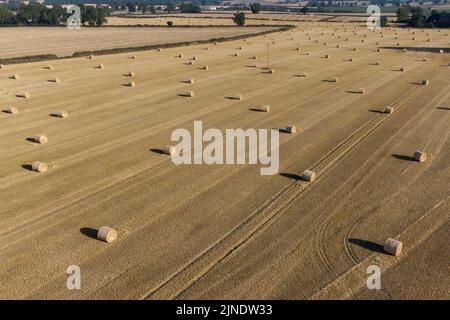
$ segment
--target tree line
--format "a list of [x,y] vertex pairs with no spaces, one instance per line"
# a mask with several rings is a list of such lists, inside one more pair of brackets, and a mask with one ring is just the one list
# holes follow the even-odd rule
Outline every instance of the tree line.
[[429,15],[426,15],[424,9],[420,7],[412,7],[408,5],[404,5],[399,7],[397,11],[397,21],[402,23],[406,23],[408,26],[418,28],[432,28],[436,27],[441,28],[446,28],[450,27],[450,13],[444,11],[440,12],[436,10],[432,10]]
[[[34,2],[28,5],[22,4],[18,7],[18,11],[14,13],[6,8],[0,6],[0,25],[15,25],[48,26],[66,25],[68,17],[72,15],[72,13],[68,13],[60,4],[54,5],[51,9],[42,4]],[[87,7],[83,4],[79,4],[81,12],[81,24],[85,26],[101,26],[107,21],[107,17],[110,13],[107,8],[89,6]]]

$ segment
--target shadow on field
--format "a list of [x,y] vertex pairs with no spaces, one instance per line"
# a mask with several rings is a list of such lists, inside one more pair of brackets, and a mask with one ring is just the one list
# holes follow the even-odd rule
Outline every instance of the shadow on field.
[[295,180],[300,180],[300,176],[296,174],[288,173],[280,173],[280,176]]
[[374,252],[378,252],[380,253],[384,252],[383,247],[383,246],[373,242],[366,240],[351,238],[347,241],[358,246]]
[[33,171],[32,166],[31,164],[25,164],[21,166],[23,167],[22,168],[29,171]]
[[414,161],[415,163],[415,159],[413,157],[405,155],[393,154],[391,156],[398,159],[406,161]]
[[377,113],[380,114],[385,113],[383,111],[374,109],[369,109],[368,111],[373,113]]
[[149,150],[151,151],[151,152],[159,154],[164,154],[163,150],[161,149],[153,148]]
[[437,109],[450,111],[450,108],[446,107],[437,107]]
[[439,53],[441,49],[442,50],[445,52],[449,52],[449,50],[448,48],[440,47],[442,48],[434,47],[427,47],[429,48],[423,47],[412,47],[392,46],[388,46],[386,47],[382,47],[380,48],[387,49],[399,50],[401,51],[405,49],[407,49],[408,51],[425,52]]
[[92,228],[86,227],[82,227],[81,229],[80,227],[80,232],[84,235],[90,238],[97,239],[97,236],[98,230]]

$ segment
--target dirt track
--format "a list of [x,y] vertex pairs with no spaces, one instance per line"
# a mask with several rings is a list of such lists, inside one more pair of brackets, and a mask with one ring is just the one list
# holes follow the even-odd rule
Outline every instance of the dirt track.
[[[137,60],[128,59],[132,54],[102,55],[91,61],[85,58],[7,66],[0,73],[0,109],[16,105],[20,110],[18,116],[0,112],[0,231],[0,298],[76,299],[257,298],[315,299],[334,298],[449,298],[448,244],[450,180],[450,109],[449,54],[422,50],[450,47],[446,32],[385,29],[382,35],[360,28],[354,37],[352,25],[345,31],[341,24],[304,25],[294,31],[208,46],[196,46],[135,53]],[[178,127],[192,130],[193,120],[202,120],[206,128],[280,128],[292,123],[300,129],[296,135],[280,134],[280,175],[259,176],[259,165],[176,165],[155,150],[170,143],[170,133]],[[366,290],[366,267],[372,263],[382,266],[382,291]],[[404,253],[396,258],[380,252],[380,246],[387,237],[397,237],[405,243]],[[67,266],[80,265],[82,273],[82,290],[65,289]],[[119,240],[109,245],[95,239],[95,230],[105,224],[119,230]],[[267,41],[276,41],[270,48],[270,60],[277,73],[269,74],[251,64],[265,65]],[[36,160],[47,161],[51,167],[45,175],[29,171],[29,165]],[[299,180],[296,176],[309,167],[319,175],[313,185]],[[411,161],[410,157],[418,148],[427,151],[429,158],[424,164]],[[48,134],[49,142],[43,146],[25,140],[37,133]],[[136,88],[123,86],[129,79],[123,74],[136,71]],[[269,114],[249,110],[263,103],[272,106]],[[70,118],[60,119],[48,115],[59,110],[68,110]],[[393,115],[378,113],[388,104],[396,108]],[[27,90],[33,96],[28,100],[17,98],[16,93]],[[177,95],[190,89],[196,92],[191,100]],[[244,101],[229,100],[228,95],[241,92]],[[361,87],[367,89],[364,95],[349,92]],[[193,56],[200,58],[193,66],[185,63]],[[20,81],[7,78],[13,72],[21,76]],[[194,85],[181,82],[191,77],[197,80]],[[323,81],[339,75],[339,83]],[[427,87],[417,83],[424,79],[432,81]],[[57,75],[62,83],[47,82]],[[395,47],[378,53],[377,47]],[[308,72],[308,78],[297,77],[302,71]],[[100,63],[105,65],[104,71],[93,67]],[[50,62],[55,70],[42,69]],[[199,70],[206,63],[211,70]],[[397,71],[403,65],[407,72]]]

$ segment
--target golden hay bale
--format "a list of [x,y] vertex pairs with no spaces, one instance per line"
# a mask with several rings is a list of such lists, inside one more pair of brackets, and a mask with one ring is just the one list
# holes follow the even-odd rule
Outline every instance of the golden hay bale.
[[191,60],[187,63],[190,65],[194,65],[194,61]]
[[19,97],[27,99],[31,98],[31,94],[28,92],[24,92],[17,95],[19,96]]
[[336,45],[336,48],[340,48],[340,45]]
[[105,242],[110,243],[116,240],[118,236],[118,235],[117,231],[110,227],[106,226],[103,226],[98,230],[97,235],[97,239],[98,239]]
[[69,116],[67,111],[59,111],[54,114],[56,117],[63,118],[68,118],[68,116]]
[[301,179],[305,181],[312,182],[315,180],[316,176],[315,172],[307,169],[302,173],[301,178]]
[[195,80],[192,78],[190,78],[186,80],[186,83],[193,84],[195,83]]
[[427,158],[427,154],[424,152],[419,150],[415,152],[413,157],[416,161],[421,162],[425,162]]
[[127,76],[131,77],[135,77],[135,72],[130,72],[126,74]]
[[136,82],[134,81],[129,81],[127,84],[127,86],[131,87],[135,87],[136,86]]
[[170,156],[174,154],[175,154],[176,150],[175,147],[171,146],[172,145],[168,145],[164,146],[162,150],[163,154],[170,155]]
[[301,72],[301,74],[300,72],[298,76],[301,77],[306,77],[304,78],[308,77],[308,73],[306,72]]
[[155,51],[160,52],[163,50],[160,48],[159,48]]
[[4,69],[6,67],[2,64],[0,64],[0,69]]
[[95,58],[94,55],[90,55],[89,54],[88,59],[94,59]]
[[236,95],[229,97],[232,99],[241,101],[242,99],[243,101],[243,97],[242,94],[234,94]]
[[324,57],[324,58],[329,59],[330,57],[329,53],[328,55],[327,53]]
[[365,93],[365,89],[363,88],[359,88],[356,92],[359,94],[364,94]]
[[137,59],[137,56],[134,56],[134,55],[130,57],[130,59],[135,60]]
[[11,114],[18,114],[19,112],[18,108],[14,107],[11,107],[9,108],[5,111]]
[[331,82],[338,82],[339,81],[339,77],[336,76],[336,77],[331,78],[330,81]]
[[428,84],[429,86],[430,81],[426,79],[421,81],[421,85],[427,86]]
[[203,67],[202,65],[202,70],[209,70],[209,66],[208,65],[204,65]]
[[405,67],[400,67],[399,71],[403,72],[407,69]]
[[103,64],[100,64],[96,66],[98,67],[96,68],[100,69],[104,69],[105,68]]
[[299,51],[300,51],[300,47],[298,47],[294,50]]
[[54,69],[52,65],[48,65],[44,67],[44,69],[51,70],[53,70]]
[[353,62],[353,58],[349,58],[348,60],[349,62]]
[[400,241],[391,238],[387,238],[384,244],[383,250],[387,253],[392,255],[397,256],[401,253],[403,247],[403,243]]
[[218,42],[214,42],[214,45],[218,45]]
[[42,134],[37,134],[39,135],[35,135],[32,139],[33,141],[37,143],[44,144],[48,142],[48,138],[47,136]]
[[48,165],[46,163],[38,161],[36,161],[32,163],[32,170],[38,172],[43,173],[47,171],[48,171]]
[[61,80],[57,77],[54,78],[49,81],[56,83],[59,83],[60,81]]
[[262,112],[270,112],[270,106],[268,105],[261,105],[263,106],[259,106],[257,109]]
[[177,55],[178,58],[183,58],[184,56],[184,55],[180,53],[180,54]]
[[255,68],[259,68],[259,64],[254,64],[253,67]]
[[373,63],[375,64],[373,65],[378,65],[378,66],[382,64],[378,61],[377,61]]
[[17,74],[13,74],[9,77],[12,79],[16,80],[20,80],[20,76]]
[[195,60],[195,61],[199,59],[197,58],[199,57],[195,56],[191,59],[194,60]]
[[422,58],[422,60],[423,62],[427,62],[427,58]]
[[375,51],[380,52],[381,52],[381,49],[379,48]]
[[292,125],[289,125],[287,126],[285,131],[288,133],[293,134],[295,134],[297,130],[296,126]]
[[388,114],[392,114],[394,112],[394,108],[391,106],[386,106],[383,112],[384,113]]
[[406,48],[401,51],[406,52],[408,51],[408,50]]
[[427,42],[431,42],[431,39],[427,39]]
[[255,55],[256,56],[254,56],[250,59],[254,59],[255,60],[259,58]]
[[240,46],[239,45],[238,50],[243,50],[243,48],[244,47]]
[[233,56],[235,57],[239,56],[239,53],[234,53]]
[[275,73],[275,69],[271,68],[273,69],[269,69],[268,72],[270,74],[274,74]]
[[441,49],[440,48],[439,53],[444,53],[444,50]]
[[180,95],[182,95],[182,96],[186,97],[193,98],[195,95],[193,91],[189,91]]

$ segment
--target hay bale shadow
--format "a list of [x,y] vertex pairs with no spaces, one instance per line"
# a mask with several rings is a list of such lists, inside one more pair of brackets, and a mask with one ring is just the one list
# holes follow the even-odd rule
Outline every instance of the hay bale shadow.
[[438,107],[435,109],[445,110],[450,111],[450,108],[446,107]]
[[349,242],[363,248],[371,251],[380,253],[384,253],[383,246],[379,244],[367,240],[351,238],[347,240]]
[[33,171],[32,166],[31,164],[24,164],[23,163],[22,168],[29,171]]
[[34,144],[40,144],[33,139],[33,138],[27,137],[25,140]]
[[84,235],[90,238],[97,239],[97,236],[98,230],[93,228],[87,227],[82,227],[81,229],[80,227],[80,232]]
[[163,150],[161,149],[155,148],[150,149],[151,152],[158,154],[164,154]]
[[263,113],[264,112],[260,109],[254,108],[250,108],[247,110],[255,112],[259,112]]
[[377,113],[380,114],[384,113],[384,111],[373,109],[369,109],[368,111],[373,113]]
[[280,176],[295,180],[300,180],[301,178],[300,176],[296,174],[288,173],[287,173],[284,172],[279,174]]
[[391,156],[398,159],[406,161],[410,161],[414,162],[417,161],[413,158],[415,157],[404,155],[396,154],[392,154]]

